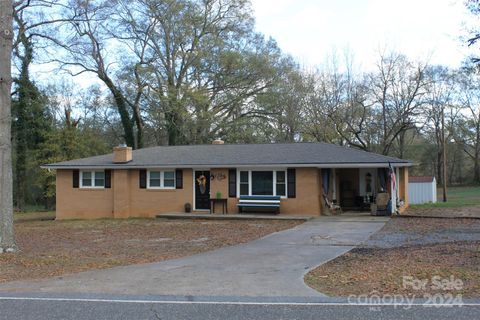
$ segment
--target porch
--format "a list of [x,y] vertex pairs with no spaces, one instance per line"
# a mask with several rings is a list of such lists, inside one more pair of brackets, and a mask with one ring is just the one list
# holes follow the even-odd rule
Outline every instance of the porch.
[[323,213],[335,213],[332,207],[337,208],[341,208],[341,211],[353,211],[370,212],[371,205],[375,203],[379,197],[387,198],[389,205],[387,210],[389,214],[396,212],[401,214],[408,206],[408,167],[393,167],[392,170],[388,167],[375,167],[365,168],[321,168],[322,204]]
[[307,221],[312,219],[315,217],[309,216],[304,216],[281,214],[277,215],[267,214],[236,214],[238,213],[230,214],[225,214],[217,213],[219,214],[197,213],[168,213],[164,214],[155,215],[157,219],[166,219],[170,220],[179,219],[189,219],[212,220],[278,220],[301,221]]
[[[227,169],[223,168],[212,168],[208,170],[194,171],[194,202],[198,199],[203,199],[198,188],[197,176],[202,174],[208,176],[204,196],[206,210],[200,211],[197,204],[192,213],[211,218],[207,211],[210,207],[212,198],[224,201],[229,216],[238,213],[238,207],[239,199],[245,195],[264,195],[280,197],[280,213],[290,216],[308,216],[331,215],[339,213],[331,207],[339,206],[343,212],[370,212],[372,203],[376,203],[380,194],[384,204],[383,211],[387,211],[387,204],[391,202],[387,213],[402,212],[408,205],[408,167],[392,165],[393,174],[387,162],[374,164],[358,164],[318,167],[276,168],[272,167]],[[286,194],[293,194],[292,198]],[[252,211],[250,214],[260,213]],[[288,172],[293,173],[289,177]]]

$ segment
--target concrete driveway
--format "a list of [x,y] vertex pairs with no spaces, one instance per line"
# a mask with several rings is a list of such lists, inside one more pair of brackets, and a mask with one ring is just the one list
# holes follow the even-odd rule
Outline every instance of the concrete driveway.
[[92,293],[142,295],[221,296],[308,297],[321,295],[304,284],[303,277],[307,271],[348,251],[365,240],[373,233],[380,229],[388,219],[380,217],[342,215],[333,217],[321,217],[307,222],[294,228],[269,235],[265,237],[245,244],[228,247],[188,257],[160,262],[91,271],[37,281],[24,281],[12,282],[0,285],[0,292]]

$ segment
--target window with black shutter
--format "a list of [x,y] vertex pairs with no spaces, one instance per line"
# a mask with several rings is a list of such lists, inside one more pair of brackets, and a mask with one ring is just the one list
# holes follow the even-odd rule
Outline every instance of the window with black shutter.
[[236,169],[232,168],[234,169],[229,169],[229,187],[228,189],[229,197],[236,197],[237,193],[236,187],[237,189],[236,174]]
[[104,175],[105,179],[104,186],[106,188],[111,188],[111,170],[105,170],[105,174]]
[[176,189],[183,189],[183,170],[179,169],[178,168],[175,172],[176,185]]
[[72,178],[72,182],[73,188],[79,188],[79,170],[73,170]]
[[146,169],[140,169],[139,172],[139,188],[144,189],[147,187],[147,173]]
[[289,169],[287,169],[287,183],[288,185],[287,190],[287,194],[288,198],[295,198],[296,196],[296,173],[295,169],[291,168]]

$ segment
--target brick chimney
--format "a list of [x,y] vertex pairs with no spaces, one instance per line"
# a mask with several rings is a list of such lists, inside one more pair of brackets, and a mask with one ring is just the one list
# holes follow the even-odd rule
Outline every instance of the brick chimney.
[[216,145],[220,145],[224,144],[224,141],[220,139],[216,139],[212,141],[212,144]]
[[116,163],[126,163],[131,161],[132,159],[132,148],[125,145],[119,145],[121,146],[114,147],[113,151],[114,155],[114,159],[113,162]]

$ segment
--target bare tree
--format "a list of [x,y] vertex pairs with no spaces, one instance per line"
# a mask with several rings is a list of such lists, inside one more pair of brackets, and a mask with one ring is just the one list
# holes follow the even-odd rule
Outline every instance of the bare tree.
[[480,183],[480,92],[480,82],[479,75],[475,72],[470,71],[466,73],[463,79],[461,87],[461,105],[466,112],[457,124],[457,130],[456,139],[463,147],[464,151],[473,162],[474,168],[473,182]]
[[341,145],[344,142],[351,146],[368,151],[372,150],[374,143],[374,137],[375,131],[372,132],[375,114],[372,109],[372,105],[367,100],[368,97],[364,80],[354,80],[348,72],[344,74],[334,75],[331,79],[334,99],[327,99],[328,115],[334,125],[336,131],[342,140]]
[[367,90],[364,77],[355,75],[350,62],[351,57],[346,56],[346,70],[342,72],[339,71],[340,67],[335,56],[324,69],[317,72],[316,81],[316,95],[315,102],[309,104],[308,108],[308,117],[311,123],[308,127],[311,133],[317,140],[322,141],[337,143],[341,145],[347,144],[354,147],[365,150],[370,150],[372,146],[372,133],[371,126],[373,113],[371,107],[367,100]]
[[10,252],[16,250],[16,245],[14,237],[13,222],[13,202],[12,187],[13,183],[12,174],[11,143],[11,87],[12,83],[11,70],[11,60],[13,33],[13,3],[9,0],[0,0],[0,99],[0,252]]
[[377,129],[380,134],[378,143],[379,147],[379,152],[385,155],[390,154],[392,147],[399,141],[399,153],[403,153],[402,136],[406,131],[416,129],[416,121],[417,117],[421,112],[421,107],[424,103],[425,87],[427,83],[427,79],[425,76],[425,71],[427,64],[410,62],[404,55],[394,53],[388,54],[381,54],[377,67],[377,71],[370,75],[370,81],[369,85],[373,107],[379,116],[379,120]]
[[[117,4],[106,1],[89,1],[73,0],[61,13],[68,23],[60,26],[54,36],[43,35],[55,45],[56,52],[52,61],[59,63],[62,69],[75,76],[85,73],[95,74],[105,85],[112,95],[123,127],[123,137],[127,145],[137,148],[138,144],[135,138],[134,126],[127,98],[117,82],[111,69],[122,60],[115,53],[115,45],[111,31],[115,28],[116,20],[112,18],[116,14]],[[58,49],[63,49],[63,55],[58,54]]]
[[[432,136],[436,147],[436,157],[435,164],[437,180],[440,184],[443,180],[443,174],[442,174],[444,147],[444,132],[442,116],[447,117],[447,123],[451,124],[447,127],[451,128],[458,114],[458,109],[455,105],[456,83],[454,73],[443,67],[436,66],[427,69],[426,74],[428,78],[428,85],[426,86],[425,105],[423,109],[425,112],[423,120],[425,124],[422,128],[424,132]],[[451,140],[453,134],[452,130],[447,130],[445,138],[446,142]]]

